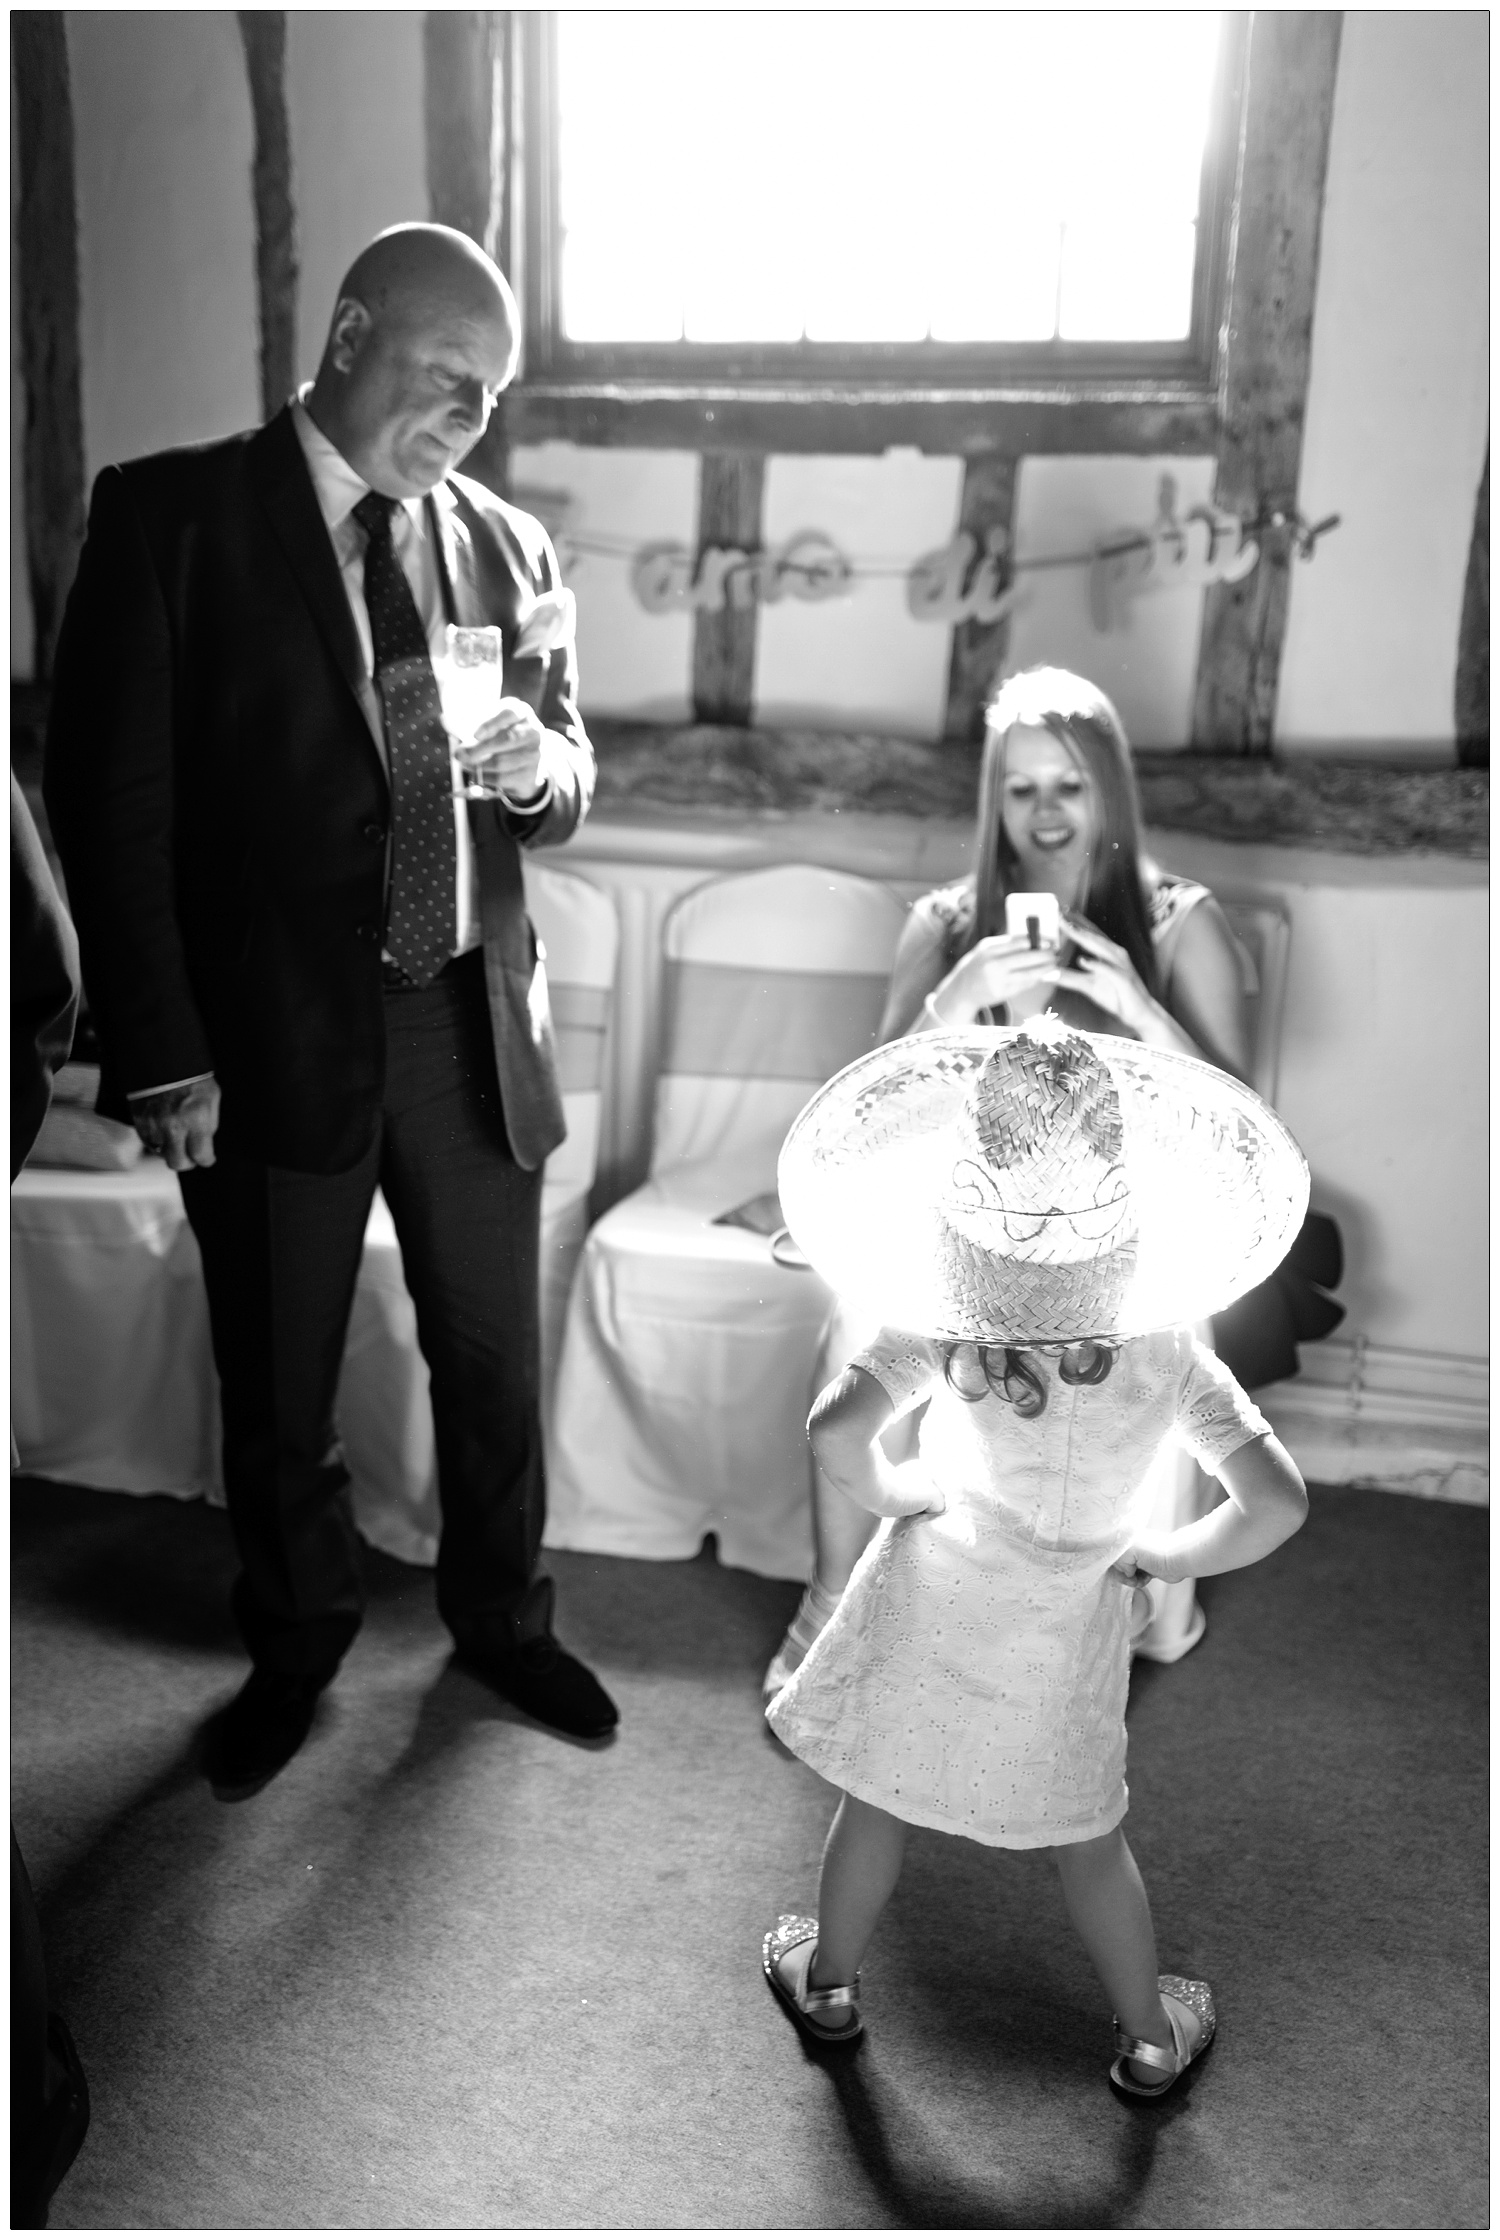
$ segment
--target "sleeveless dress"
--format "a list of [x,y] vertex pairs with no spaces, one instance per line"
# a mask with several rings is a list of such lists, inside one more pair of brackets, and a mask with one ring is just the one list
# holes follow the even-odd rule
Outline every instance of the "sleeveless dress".
[[1125,1778],[1129,1586],[1109,1569],[1132,1540],[1138,1497],[1161,1447],[1174,1435],[1208,1471],[1270,1427],[1227,1371],[1189,1330],[1167,1330],[1123,1345],[1102,1385],[1067,1387],[1044,1361],[1048,1405],[1039,1417],[1023,1418],[1003,1399],[963,1400],[943,1379],[943,1348],[929,1339],[887,1330],[854,1357],[902,1411],[927,1396],[919,1458],[948,1501],[943,1514],[885,1521],[861,1557],[837,1609],[766,1715],[786,1746],[833,1784],[905,1821],[1016,1849],[1087,1840],[1113,1828],[1128,1808]]
[[[970,876],[927,893],[914,900],[893,969],[892,986],[880,1038],[889,1039],[912,1029],[923,1002],[956,962],[972,926],[976,901],[974,878]],[[1213,897],[1206,886],[1179,875],[1157,871],[1147,897],[1150,928],[1160,987],[1169,991],[1176,945],[1188,913]],[[1037,1009],[1048,1004],[1071,1024],[1096,1032],[1123,1033],[1120,1022],[1078,994],[1039,988]]]

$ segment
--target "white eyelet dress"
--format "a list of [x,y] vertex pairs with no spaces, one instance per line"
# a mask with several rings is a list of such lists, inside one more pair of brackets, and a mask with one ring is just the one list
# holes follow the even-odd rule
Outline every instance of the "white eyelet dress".
[[921,1429],[920,1462],[947,1497],[943,1514],[885,1521],[865,1551],[833,1616],[767,1715],[790,1750],[835,1785],[911,1824],[949,1830],[995,1846],[1026,1848],[1086,1840],[1107,1832],[1124,1817],[1130,1587],[1109,1569],[1132,1541],[1132,1506],[1164,1441],[1175,1434],[1208,1472],[1270,1426],[1216,1357],[1187,1330],[1167,1330],[1123,1345],[1102,1385],[1064,1385],[1053,1361],[1028,1356],[1046,1380],[1047,1406],[1039,1417],[1023,1418],[1002,1398],[962,1399],[945,1381],[940,1343],[887,1329],[852,1362],[875,1377],[900,1411],[931,1394]]

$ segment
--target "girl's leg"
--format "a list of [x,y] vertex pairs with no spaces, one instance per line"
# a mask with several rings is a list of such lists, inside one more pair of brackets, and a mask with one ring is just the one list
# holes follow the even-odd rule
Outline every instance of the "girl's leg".
[[[825,1845],[818,1900],[819,1939],[807,1978],[810,1987],[824,1989],[853,1982],[877,1923],[900,1875],[908,1826],[880,1809],[845,1795],[841,1800]],[[797,1972],[789,1957],[780,1963],[782,1978],[790,1990]]]
[[[1169,2051],[1174,2049],[1172,2029],[1159,1993],[1157,1954],[1147,1894],[1121,1826],[1099,1838],[1053,1848],[1068,1912],[1095,1966],[1124,2032]],[[1159,2085],[1162,2075],[1132,2061],[1128,2066],[1138,2081]]]
[[819,1939],[808,1981],[817,1989],[853,1981],[872,1935],[900,1875],[909,1825],[882,1810],[846,1794],[839,1805],[825,1847],[819,1889]]

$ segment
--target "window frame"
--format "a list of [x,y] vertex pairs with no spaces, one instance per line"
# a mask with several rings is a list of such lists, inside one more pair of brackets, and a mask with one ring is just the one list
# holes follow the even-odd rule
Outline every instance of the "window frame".
[[525,340],[518,395],[584,407],[591,398],[620,405],[684,406],[698,430],[706,403],[913,403],[967,407],[999,402],[1207,405],[1218,392],[1223,369],[1233,252],[1233,223],[1242,135],[1249,11],[1225,11],[1202,167],[1191,325],[1186,339],[1160,342],[886,343],[851,344],[579,343],[560,333],[558,233],[559,149],[555,11],[537,10],[519,16],[517,70],[520,159],[512,202],[521,204],[512,240],[512,270],[520,264]]

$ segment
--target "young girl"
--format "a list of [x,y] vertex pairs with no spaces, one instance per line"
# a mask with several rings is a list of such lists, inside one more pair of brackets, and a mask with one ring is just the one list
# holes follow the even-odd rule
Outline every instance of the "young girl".
[[[1248,1289],[1282,1255],[1306,1208],[1306,1166],[1282,1124],[1247,1089],[1199,1060],[1036,1019],[1018,1028],[941,1034],[886,1046],[837,1075],[798,1118],[783,1154],[779,1188],[792,1235],[842,1295],[870,1300],[890,1325],[817,1400],[809,1429],[819,1465],[846,1494],[884,1520],[833,1616],[767,1716],[794,1753],[845,1791],[825,1849],[817,1919],[785,1916],[764,1941],[765,1975],[802,2029],[823,2040],[857,2039],[859,1963],[899,1874],[908,1825],[944,1828],[1002,1847],[1051,1849],[1069,1912],[1116,2011],[1115,2084],[1142,2097],[1162,2094],[1208,2046],[1216,2024],[1208,1985],[1159,1971],[1147,1897],[1125,1838],[1125,1706],[1133,1581],[1216,1574],[1259,1560],[1300,1527],[1307,1503],[1298,1470],[1228,1372],[1186,1327]],[[1201,1522],[1159,1534],[1143,1532],[1131,1506],[1164,1439],[1176,1432],[1228,1496]],[[892,1468],[879,1442],[894,1415],[928,1396],[918,1461]]]
[[[1087,679],[1056,667],[1041,667],[1007,678],[988,709],[970,875],[915,900],[896,955],[878,1041],[1000,1017],[1015,1023],[1046,1008],[1088,1032],[1107,1032],[1198,1055],[1248,1081],[1251,1047],[1242,958],[1228,922],[1205,886],[1161,870],[1146,854],[1136,782],[1124,727],[1110,699]],[[831,1613],[871,1533],[871,1520],[815,1470],[813,1484],[814,1572],[801,1605],[764,1678],[768,1696],[784,1684]],[[1141,1648],[1146,1656],[1173,1662],[1199,1639],[1204,1619],[1187,1574],[1162,1604]],[[1051,892],[1065,917],[1066,942],[1039,950],[1005,932],[1005,898],[1010,891]],[[1159,1481],[1156,1519],[1174,1525],[1195,1519],[1209,1490],[1184,1458]],[[830,1350],[858,1316],[859,1302],[850,1302],[827,1335]],[[822,1373],[843,1365],[838,1351]]]

